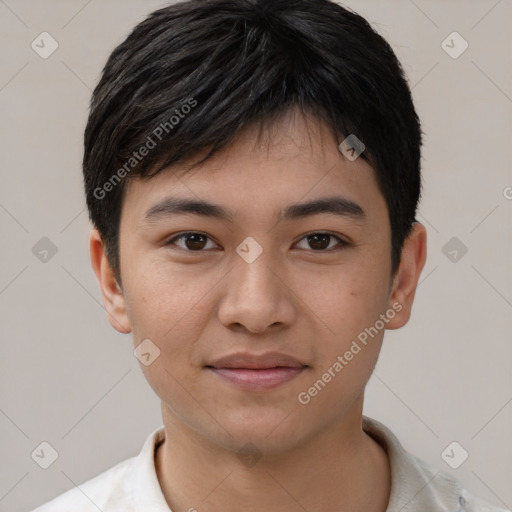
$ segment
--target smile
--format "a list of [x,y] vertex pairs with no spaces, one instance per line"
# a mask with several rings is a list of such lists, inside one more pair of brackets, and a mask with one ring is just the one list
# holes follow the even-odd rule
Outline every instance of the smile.
[[223,379],[243,390],[250,391],[263,391],[275,388],[293,379],[305,370],[305,366],[298,367],[279,367],[254,369],[244,368],[226,368],[206,367],[211,371]]

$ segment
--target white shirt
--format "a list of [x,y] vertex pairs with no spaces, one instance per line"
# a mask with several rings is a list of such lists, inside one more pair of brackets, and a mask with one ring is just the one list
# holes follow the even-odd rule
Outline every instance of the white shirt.
[[[163,425],[151,433],[146,440],[139,455],[121,462],[106,471],[37,508],[32,512],[133,512],[172,512],[167,504],[159,484],[155,468],[154,456],[156,447],[165,437]],[[391,470],[391,492],[387,512],[511,512],[491,505],[471,495],[450,474],[439,471],[405,450],[391,430],[376,420],[363,416],[362,421],[363,430],[381,444],[388,453]]]

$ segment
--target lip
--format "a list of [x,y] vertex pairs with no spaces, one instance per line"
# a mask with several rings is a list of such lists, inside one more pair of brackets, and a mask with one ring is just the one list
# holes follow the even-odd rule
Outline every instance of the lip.
[[308,367],[295,358],[285,354],[273,352],[262,354],[236,353],[218,359],[205,367],[207,369],[230,383],[243,390],[250,391],[263,391],[275,388],[288,382],[303,372]]
[[221,357],[210,363],[206,366],[217,368],[250,369],[268,369],[278,367],[285,367],[296,368],[306,366],[294,357],[278,352],[268,352],[261,354],[253,354],[246,352],[240,352]]

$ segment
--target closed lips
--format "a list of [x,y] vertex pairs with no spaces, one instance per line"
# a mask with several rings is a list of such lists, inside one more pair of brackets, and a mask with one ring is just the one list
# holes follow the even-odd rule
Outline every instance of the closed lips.
[[268,353],[259,355],[247,353],[237,353],[218,359],[205,367],[231,386],[235,386],[239,390],[255,392],[262,392],[272,389],[292,380],[304,370],[307,366],[291,356],[279,353]]
[[272,352],[263,354],[240,353],[232,354],[220,358],[205,366],[215,368],[246,369],[266,369],[283,367],[294,368],[299,368],[307,366],[291,356],[279,353]]

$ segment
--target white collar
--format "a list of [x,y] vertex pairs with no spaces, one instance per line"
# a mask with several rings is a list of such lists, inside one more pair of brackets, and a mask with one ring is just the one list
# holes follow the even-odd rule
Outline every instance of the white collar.
[[[406,451],[391,430],[378,421],[363,415],[362,420],[363,430],[381,444],[388,454],[391,470],[391,489],[389,505],[386,512],[460,512],[485,509],[474,508],[471,504],[474,499],[451,475],[432,467],[420,459]],[[134,457],[126,475],[124,492],[130,497],[129,503],[133,505],[133,510],[150,510],[154,512],[170,512],[158,480],[155,467],[155,449],[165,437],[164,427],[160,426],[148,436],[138,456]],[[496,511],[503,510],[497,508],[488,508],[488,510]]]

